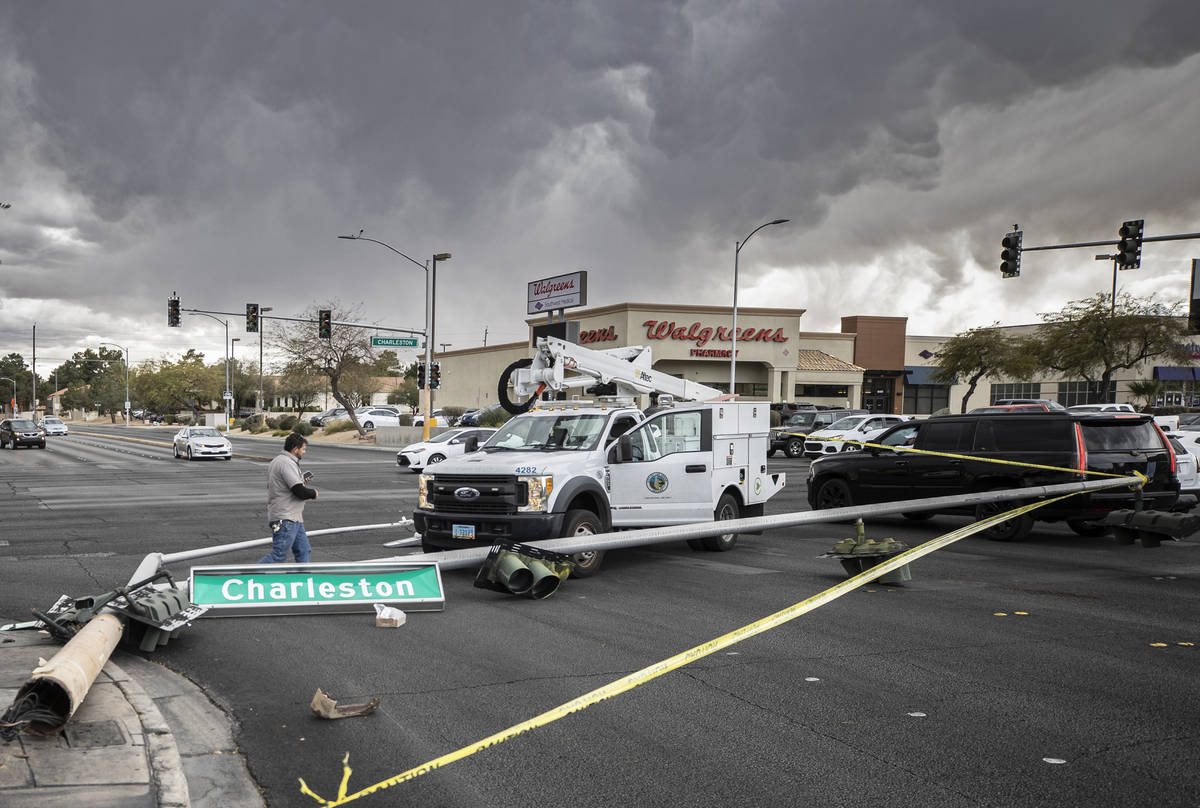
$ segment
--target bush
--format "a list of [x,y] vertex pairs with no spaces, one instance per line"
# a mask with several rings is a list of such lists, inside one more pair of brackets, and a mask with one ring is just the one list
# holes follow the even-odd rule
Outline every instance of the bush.
[[769,425],[772,427],[777,427],[782,425],[782,413],[777,410],[773,409],[770,412]]
[[296,421],[292,427],[291,431],[299,434],[303,436],[307,436],[312,435],[315,429],[311,423],[303,421]]
[[347,417],[333,422],[324,427],[324,434],[329,435],[355,429],[354,425]]
[[278,420],[278,428],[285,431],[293,431],[299,420],[293,415],[289,414],[282,417]]
[[413,416],[410,414],[401,414],[398,416],[399,426],[413,426]]
[[442,408],[444,414],[449,423],[454,423],[466,412],[466,408],[462,407],[452,407],[448,406]]
[[481,413],[478,426],[483,427],[500,427],[513,416],[501,407],[493,409],[488,409]]

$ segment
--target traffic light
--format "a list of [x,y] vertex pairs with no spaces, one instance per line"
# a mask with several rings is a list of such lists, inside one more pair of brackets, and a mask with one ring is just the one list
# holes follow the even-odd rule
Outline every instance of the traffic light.
[[1005,235],[1002,241],[1002,248],[1000,269],[1003,279],[1020,276],[1020,267],[1023,231],[1015,230]]
[[1119,236],[1117,263],[1121,269],[1136,269],[1140,267],[1141,250],[1143,238],[1144,220],[1131,220],[1123,223],[1118,232]]
[[323,339],[331,339],[332,329],[331,310],[319,310],[318,315],[318,327],[319,337]]
[[247,333],[257,333],[259,330],[259,305],[254,303],[246,303],[246,327],[245,329]]
[[170,297],[167,302],[168,303],[167,312],[168,327],[181,327],[181,316],[180,299],[177,297]]
[[417,389],[424,389],[426,385],[426,366],[424,362],[420,362],[417,367]]
[[430,389],[438,389],[440,386],[440,362],[434,362],[431,364],[430,375]]

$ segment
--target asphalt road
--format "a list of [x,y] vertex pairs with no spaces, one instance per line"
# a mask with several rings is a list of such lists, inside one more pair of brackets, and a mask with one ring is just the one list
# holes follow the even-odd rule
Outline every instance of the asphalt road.
[[[1059,526],[1042,526],[1027,543],[999,544],[972,537],[918,562],[905,586],[867,586],[814,612],[594,706],[383,792],[363,797],[355,804],[461,806],[576,805],[1196,806],[1200,787],[1196,698],[1200,668],[1200,541],[1149,549],[1078,537]],[[324,798],[336,797],[347,753],[352,793],[549,710],[608,682],[810,597],[844,578],[837,561],[816,557],[853,531],[849,525],[820,525],[747,537],[730,553],[692,552],[683,543],[610,553],[599,577],[569,581],[548,601],[516,599],[474,588],[470,570],[445,573],[446,611],[411,615],[402,629],[375,629],[373,614],[203,619],[150,657],[199,682],[238,722],[238,741],[271,806],[317,804],[299,793],[299,777]],[[265,536],[265,464],[281,442],[236,439],[233,462],[172,460],[168,428],[130,430],[142,442],[120,441],[122,427],[86,427],[39,450],[0,451],[0,619],[25,619],[31,606],[46,607],[62,592],[91,595],[127,581],[142,556]],[[392,453],[312,444],[305,460],[322,495],[305,510],[308,529],[388,522],[412,511],[417,477],[396,468]],[[380,543],[403,535],[372,532],[314,539],[313,561],[350,561],[390,555]],[[868,534],[916,544],[966,523],[964,518],[937,517],[925,523],[890,518],[869,524]],[[323,722],[307,706],[318,686],[343,703],[379,697],[383,706],[370,717]],[[803,509],[805,462],[775,456],[770,466],[789,472],[790,486],[768,506],[768,514]],[[212,562],[253,563],[263,552],[251,549]]]

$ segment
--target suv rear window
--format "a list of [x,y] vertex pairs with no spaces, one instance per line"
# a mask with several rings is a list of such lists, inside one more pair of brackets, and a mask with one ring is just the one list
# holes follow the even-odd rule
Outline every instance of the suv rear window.
[[1136,423],[1125,420],[1101,423],[1081,423],[1085,446],[1088,451],[1162,451],[1164,446],[1152,422]]
[[1070,433],[1072,423],[1058,416],[1055,420],[1029,419],[982,419],[978,425],[975,441],[975,449],[979,451],[1034,452],[1074,445]]

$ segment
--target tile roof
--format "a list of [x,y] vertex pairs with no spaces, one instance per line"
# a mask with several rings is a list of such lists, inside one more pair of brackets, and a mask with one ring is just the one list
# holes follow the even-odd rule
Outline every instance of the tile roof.
[[811,371],[857,372],[861,372],[865,369],[837,358],[822,351],[814,349],[799,349],[797,353],[797,369]]

